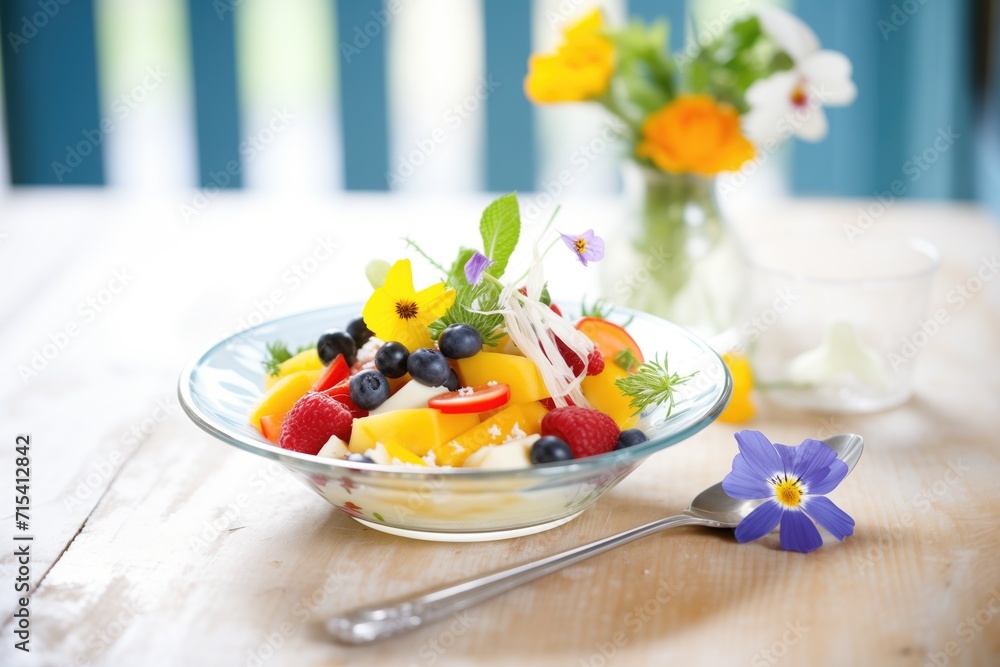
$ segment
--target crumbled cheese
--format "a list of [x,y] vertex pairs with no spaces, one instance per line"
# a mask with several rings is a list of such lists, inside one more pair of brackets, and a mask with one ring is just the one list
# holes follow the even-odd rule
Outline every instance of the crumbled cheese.
[[499,438],[502,434],[501,430],[497,424],[493,424],[487,431],[490,436],[494,439]]
[[391,463],[389,455],[386,449],[382,443],[376,442],[374,448],[370,448],[364,452],[364,456],[366,456],[377,464],[386,465]]
[[463,397],[472,395],[474,393],[474,389],[471,387],[462,387],[458,390],[458,394]]
[[515,422],[510,431],[510,432],[503,442],[504,444],[509,443],[525,438],[527,434],[520,428],[519,423]]
[[499,383],[495,380],[491,380],[487,382],[487,386],[493,387],[491,386],[495,386]]
[[429,466],[436,466],[436,453],[432,448],[424,457],[422,457],[423,461]]
[[462,445],[454,441],[448,443],[452,448],[453,454],[459,454],[464,453],[465,449]]

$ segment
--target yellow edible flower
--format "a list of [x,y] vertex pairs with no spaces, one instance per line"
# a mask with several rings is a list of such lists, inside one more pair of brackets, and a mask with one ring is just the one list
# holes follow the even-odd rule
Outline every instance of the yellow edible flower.
[[532,55],[529,61],[529,70],[524,82],[525,93],[529,99],[536,103],[552,103],[581,101],[600,96],[606,91],[613,71],[613,45],[601,32],[603,27],[601,12],[595,9],[565,31],[564,40],[555,53]]
[[398,261],[390,267],[383,286],[376,289],[364,307],[362,315],[365,323],[375,336],[385,341],[395,341],[401,343],[409,350],[432,346],[428,326],[443,315],[455,301],[455,291],[447,288],[444,283],[438,283],[418,292],[414,288],[410,261],[405,259]]
[[752,419],[755,413],[755,408],[750,396],[754,386],[753,374],[748,360],[743,356],[733,353],[725,353],[721,357],[729,369],[733,379],[733,390],[730,403],[719,417],[719,421],[729,423],[741,423]]
[[637,156],[649,158],[657,168],[670,173],[682,173],[689,172],[705,176],[713,176],[722,171],[734,171],[755,155],[753,145],[741,132],[738,110],[726,104],[719,103],[707,95],[682,95],[645,119],[642,129],[642,137],[636,149]]

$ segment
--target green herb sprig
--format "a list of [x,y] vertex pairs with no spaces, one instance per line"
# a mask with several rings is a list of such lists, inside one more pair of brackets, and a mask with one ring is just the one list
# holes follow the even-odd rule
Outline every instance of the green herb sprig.
[[686,383],[695,376],[697,372],[684,376],[669,371],[667,358],[665,354],[662,364],[658,358],[642,363],[635,372],[627,376],[615,380],[615,385],[625,395],[631,398],[630,405],[634,410],[634,414],[640,414],[647,408],[654,405],[667,405],[667,417],[671,413],[675,403],[675,393],[678,387]]
[[261,363],[269,376],[278,376],[280,372],[280,364],[291,358],[295,355],[315,347],[315,344],[300,346],[293,355],[285,343],[279,340],[266,344],[267,356]]

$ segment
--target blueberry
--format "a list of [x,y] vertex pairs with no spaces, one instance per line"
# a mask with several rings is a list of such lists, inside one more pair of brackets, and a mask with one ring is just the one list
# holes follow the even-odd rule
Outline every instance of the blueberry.
[[406,374],[407,370],[407,362],[409,353],[406,347],[398,342],[388,342],[377,351],[375,358],[375,364],[377,369],[389,378],[399,378]]
[[375,370],[365,370],[356,374],[350,381],[349,389],[351,399],[356,406],[364,410],[373,410],[386,401],[390,395],[390,389],[388,381],[383,374]]
[[452,369],[447,380],[443,386],[452,392],[457,391],[461,388],[461,384],[457,375],[455,371]]
[[451,370],[447,360],[441,352],[428,348],[422,348],[412,352],[407,359],[407,370],[414,379],[425,385],[433,387],[443,386],[448,381]]
[[633,446],[648,441],[648,437],[639,429],[633,428],[622,431],[619,436],[615,449],[618,450]]
[[335,359],[338,354],[342,354],[349,367],[355,363],[357,354],[357,346],[353,338],[345,332],[337,330],[331,330],[322,334],[317,341],[317,351],[321,360],[324,365],[328,365]]
[[361,463],[375,463],[375,461],[368,457],[362,454],[354,453],[348,456],[346,460],[350,462]]
[[346,331],[352,338],[358,348],[362,347],[374,334],[366,325],[362,317],[358,317],[348,323]]
[[572,450],[566,442],[561,439],[554,436],[543,436],[536,441],[532,446],[530,452],[530,459],[533,464],[537,464],[571,460],[574,458]]
[[443,330],[438,340],[439,349],[444,356],[453,359],[461,359],[474,356],[481,351],[483,343],[481,334],[477,329],[467,324],[458,323],[449,326]]

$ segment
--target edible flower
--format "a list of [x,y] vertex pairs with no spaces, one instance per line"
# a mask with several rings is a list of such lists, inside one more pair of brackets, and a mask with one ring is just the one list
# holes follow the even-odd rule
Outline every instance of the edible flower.
[[752,401],[751,396],[754,385],[754,381],[751,367],[746,357],[733,352],[727,352],[722,355],[722,359],[728,368],[733,380],[733,389],[731,399],[729,404],[719,417],[719,421],[729,423],[741,423],[752,419],[755,413],[755,407]]
[[364,307],[362,315],[365,323],[375,336],[385,341],[398,341],[410,350],[433,346],[428,327],[431,323],[441,317],[455,301],[455,290],[446,288],[443,282],[435,284],[418,292],[414,289],[410,259],[403,259],[390,266],[383,285],[375,290]]
[[491,266],[496,263],[481,253],[477,251],[470,258],[466,263],[464,267],[465,277],[470,285],[478,285],[482,278],[483,273]]
[[649,158],[656,167],[670,173],[690,172],[704,176],[713,176],[723,171],[733,171],[755,156],[754,147],[741,132],[739,114],[735,108],[727,104],[717,102],[708,95],[680,95],[673,101],[647,117],[642,126],[642,135],[636,150],[636,156]]
[[592,229],[591,229],[579,235],[570,235],[559,233],[562,239],[569,249],[575,253],[580,261],[584,266],[588,266],[588,261],[599,261],[604,257],[605,251],[605,247],[604,240],[596,235]]
[[857,89],[852,80],[852,66],[850,60],[840,52],[820,49],[820,43],[814,32],[793,14],[774,7],[762,7],[758,15],[762,31],[782,49],[793,61],[792,69],[775,73],[768,77],[756,81],[747,89],[746,100],[751,108],[745,118],[746,131],[758,142],[785,139],[789,131],[802,139],[813,142],[823,139],[828,131],[828,122],[822,106],[843,106],[851,104],[857,96]]
[[818,523],[840,541],[853,534],[855,521],[826,497],[847,475],[848,467],[825,442],[807,438],[797,447],[772,444],[760,431],[744,430],[735,434],[740,453],[734,458],[732,471],[723,479],[722,488],[731,497],[743,500],[765,500],[736,527],[735,536],[739,542],[753,541],[769,533],[780,523],[780,542],[783,549],[807,553],[822,546],[822,539],[814,522]]
[[613,71],[614,50],[611,41],[602,34],[603,24],[600,11],[595,9],[564,31],[564,41],[554,53],[532,55],[529,60],[529,70],[524,82],[525,93],[529,99],[536,103],[552,103],[582,101],[599,97],[607,91]]

